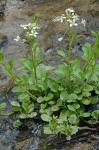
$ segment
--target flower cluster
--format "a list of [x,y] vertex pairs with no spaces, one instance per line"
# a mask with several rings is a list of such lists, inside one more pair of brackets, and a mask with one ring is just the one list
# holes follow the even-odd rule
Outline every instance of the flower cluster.
[[[38,33],[39,32],[37,32],[40,27],[35,23],[28,23],[30,24],[20,25],[21,29],[22,27],[25,31],[26,29],[26,36],[31,36],[35,38],[37,37]],[[20,36],[17,36],[14,40],[17,42],[21,39]],[[23,40],[24,42],[24,39]]]
[[37,31],[40,27],[35,23],[31,23],[24,25],[20,25],[20,27],[27,31],[27,35],[30,36],[32,36],[37,37],[38,33]]
[[63,23],[64,22],[68,23],[70,27],[72,27],[80,25],[84,25],[85,27],[86,21],[84,19],[80,19],[79,15],[75,13],[74,9],[70,8],[69,8],[65,10],[65,13],[60,16],[58,16],[52,20],[54,21],[52,22],[59,22]]

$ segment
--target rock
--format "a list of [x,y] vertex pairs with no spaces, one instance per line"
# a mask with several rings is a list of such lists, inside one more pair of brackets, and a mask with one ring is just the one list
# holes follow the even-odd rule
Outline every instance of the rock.
[[0,49],[5,46],[8,42],[8,40],[7,36],[1,33],[0,34]]
[[99,103],[97,104],[95,104],[89,107],[88,110],[91,111],[99,110]]
[[9,90],[12,86],[13,83],[11,79],[10,79],[6,76],[4,75],[1,68],[0,69],[0,92],[9,91]]
[[6,0],[1,0],[0,3],[0,15],[4,14],[4,12],[6,4]]

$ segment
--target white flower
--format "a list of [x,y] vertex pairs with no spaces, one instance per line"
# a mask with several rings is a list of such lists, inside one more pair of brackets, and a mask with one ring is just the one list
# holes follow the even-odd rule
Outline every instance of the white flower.
[[63,39],[63,37],[61,37],[57,39],[59,40],[57,41],[61,42]]
[[34,36],[36,37],[38,35],[38,31],[37,33],[36,31]]
[[69,8],[65,10],[65,14],[60,15],[62,16],[58,16],[52,20],[54,21],[52,22],[61,22],[61,23],[65,22],[71,27],[75,27],[82,24],[85,26],[86,22],[84,19],[81,20],[78,14],[76,14],[73,8]]
[[65,19],[66,19],[66,18],[65,14],[62,14],[62,18]]
[[85,26],[86,24],[86,20],[82,19],[81,24]]
[[78,24],[76,23],[72,24],[75,26],[78,26]]
[[32,36],[37,37],[38,33],[37,31],[32,30],[29,32],[27,32],[27,36],[31,36],[34,37]]
[[73,8],[69,8],[64,11],[67,13],[74,13],[75,12]]
[[27,36],[37,37],[38,33],[39,32],[37,32],[40,27],[35,23],[27,23],[29,24],[21,25],[20,26],[20,27],[27,31],[27,33],[26,31]]
[[27,26],[25,25],[21,25],[19,26],[25,30],[27,29]]
[[75,21],[79,21],[79,16],[76,14],[72,16],[73,20]]
[[36,30],[34,29],[39,29],[40,27],[35,23],[27,23],[29,24],[21,25],[20,26],[20,27],[26,30],[26,29],[30,28]]
[[61,24],[64,20],[63,16],[58,16],[52,20],[54,21],[52,22],[61,22]]
[[18,42],[20,40],[20,36],[16,36],[18,37],[14,38],[14,41]]

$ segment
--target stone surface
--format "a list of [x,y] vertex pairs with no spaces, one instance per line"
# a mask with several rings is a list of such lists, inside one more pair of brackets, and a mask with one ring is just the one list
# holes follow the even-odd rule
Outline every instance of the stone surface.
[[[16,68],[20,65],[19,61],[20,57],[28,53],[27,45],[20,42],[16,43],[13,39],[18,35],[22,35],[24,31],[20,28],[20,24],[26,24],[30,22],[33,14],[38,17],[39,21],[41,25],[41,31],[38,38],[41,46],[41,50],[45,51],[45,55],[50,55],[50,64],[55,65],[59,60],[54,53],[61,48],[65,48],[66,41],[59,42],[58,39],[59,37],[63,36],[65,29],[65,24],[54,24],[52,21],[53,18],[64,13],[64,10],[69,7],[73,7],[83,18],[87,20],[87,26],[84,30],[80,27],[78,31],[82,33],[83,37],[80,41],[82,45],[85,41],[91,42],[90,43],[94,42],[94,39],[90,37],[89,32],[92,30],[99,30],[99,1],[93,0],[89,1],[89,0],[61,0],[34,0],[36,1],[30,0],[0,0],[0,12],[4,14],[4,19],[0,18],[0,51],[4,52],[6,62],[9,58],[13,58],[15,67]],[[60,142],[60,138],[56,140],[52,137],[47,137],[44,135],[41,136],[36,134],[42,130],[37,131],[37,123],[35,126],[32,121],[31,127],[27,121],[28,128],[24,131],[14,130],[12,126],[12,121],[8,117],[0,119],[0,150],[44,150],[47,145],[47,150],[59,150],[57,149],[64,150],[99,150],[99,141],[97,138],[93,140],[90,136],[84,143],[82,142],[70,144],[66,145],[66,143],[60,143],[57,148],[49,148],[50,142],[56,145]],[[11,80],[5,76],[3,71],[0,67],[0,91],[5,91],[7,92],[11,84]],[[0,97],[0,102],[5,101],[9,104],[7,109],[8,113],[11,108],[10,101],[16,98],[11,95],[10,97],[5,94],[5,95]]]
[[0,49],[5,46],[8,42],[7,36],[2,34],[1,32],[0,35]]

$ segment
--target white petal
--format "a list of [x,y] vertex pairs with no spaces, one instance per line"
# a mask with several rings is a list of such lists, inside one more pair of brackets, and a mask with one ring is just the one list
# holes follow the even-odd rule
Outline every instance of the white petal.
[[63,37],[61,37],[57,39],[59,40],[57,41],[61,42],[63,39]]

